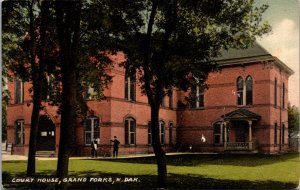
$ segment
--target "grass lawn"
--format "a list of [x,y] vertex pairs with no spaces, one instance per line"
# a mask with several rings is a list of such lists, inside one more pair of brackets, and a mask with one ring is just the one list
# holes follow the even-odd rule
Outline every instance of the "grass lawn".
[[[170,188],[201,189],[289,189],[297,187],[300,177],[299,173],[300,169],[299,158],[299,154],[271,155],[228,155],[224,154],[216,155],[184,155],[168,156],[168,182]],[[83,177],[87,177],[87,181],[92,177],[112,178],[114,183],[108,182],[86,183],[76,183],[78,182],[67,183],[70,189],[87,187],[93,189],[97,188],[102,189],[152,188],[155,187],[156,166],[154,158],[149,157],[145,158],[131,158],[112,160],[70,160],[69,171],[70,176]],[[24,176],[26,169],[26,161],[3,161],[2,165],[3,171],[3,180],[4,186],[10,187],[27,186],[32,186],[32,184],[27,183],[12,183],[11,180],[16,176]],[[55,176],[56,160],[38,160],[37,164],[38,176]],[[38,188],[54,185],[53,183],[42,183],[33,185]],[[124,182],[125,177],[137,177],[139,181]],[[115,182],[115,178],[122,178],[121,182]]]

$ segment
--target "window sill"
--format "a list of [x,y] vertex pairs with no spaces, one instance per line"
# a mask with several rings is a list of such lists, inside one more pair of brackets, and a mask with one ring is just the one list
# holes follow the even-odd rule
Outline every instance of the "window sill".
[[20,103],[13,103],[9,105],[13,105],[12,106],[24,105],[24,102]]
[[24,147],[24,144],[15,144],[14,147]]
[[131,100],[125,99],[126,103],[127,102],[133,103],[137,101],[135,100]]
[[252,108],[254,106],[252,105],[237,105],[238,108]]
[[278,106],[274,106],[274,109],[285,110],[287,110],[287,108],[282,107]]
[[134,144],[125,144],[124,147],[136,147],[138,145]]
[[214,146],[219,147],[223,147],[225,145],[223,144],[214,144]]
[[200,107],[198,108],[191,108],[189,109],[196,110],[205,110],[205,108],[204,107]]

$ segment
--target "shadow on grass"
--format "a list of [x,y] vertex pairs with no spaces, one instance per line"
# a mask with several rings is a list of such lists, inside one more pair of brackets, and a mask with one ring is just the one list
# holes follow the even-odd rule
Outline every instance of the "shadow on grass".
[[[222,165],[245,166],[254,167],[256,166],[267,165],[286,161],[290,159],[295,159],[299,158],[299,154],[293,154],[273,155],[253,154],[249,155],[241,154],[214,154],[210,155],[196,154],[188,154],[184,155],[167,155],[167,161],[168,165],[173,166],[199,166],[208,164],[213,165]],[[154,157],[145,157],[141,158],[124,158],[114,159],[108,160],[114,162],[129,163],[152,164],[156,164],[156,161]],[[101,160],[103,159],[98,159]]]
[[[274,181],[257,181],[239,180],[241,181],[216,179],[198,175],[188,175],[168,174],[168,188],[171,189],[293,189],[298,185],[291,183],[286,183]],[[64,189],[70,189],[74,190],[79,189],[93,189],[97,190],[104,189],[155,189],[156,180],[156,176],[141,175],[137,176],[124,175],[116,173],[103,173],[92,171],[86,171],[83,173],[77,173],[77,175],[69,175],[70,178],[78,176],[86,177],[88,182],[80,182],[64,183]],[[25,189],[61,189],[57,188],[55,183],[12,183],[11,179],[17,176],[10,176],[8,172],[3,172],[3,179],[4,187],[8,188]],[[38,177],[43,177],[47,176],[49,177],[48,173],[39,173]],[[91,178],[94,178],[97,177],[98,181],[96,182],[90,182]],[[137,181],[131,181],[125,182],[125,178],[130,179],[137,179]],[[117,181],[117,177],[121,179],[121,181]],[[20,173],[19,177],[22,176]],[[111,178],[112,181],[108,180]],[[99,181],[101,178],[101,182]]]
[[27,160],[6,160],[1,162],[9,163],[20,164],[20,163],[25,164],[27,164]]

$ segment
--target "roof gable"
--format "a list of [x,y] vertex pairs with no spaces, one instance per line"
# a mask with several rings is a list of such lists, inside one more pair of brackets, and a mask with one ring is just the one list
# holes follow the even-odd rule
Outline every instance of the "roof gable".
[[255,113],[245,109],[239,109],[235,110],[226,114],[222,116],[225,119],[251,119],[260,120],[261,116]]

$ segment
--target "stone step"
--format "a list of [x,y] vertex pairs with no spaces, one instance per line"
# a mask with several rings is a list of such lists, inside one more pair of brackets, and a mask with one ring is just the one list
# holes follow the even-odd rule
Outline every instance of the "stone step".
[[36,153],[36,157],[55,157],[55,151],[37,151]]

